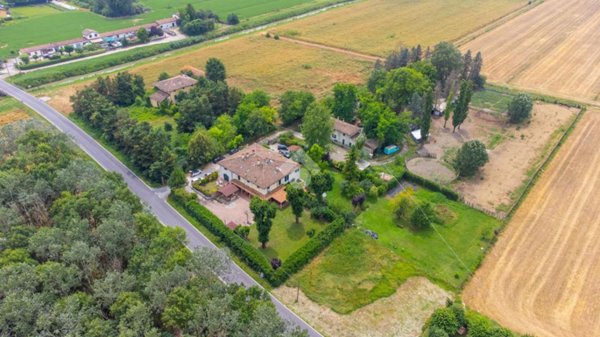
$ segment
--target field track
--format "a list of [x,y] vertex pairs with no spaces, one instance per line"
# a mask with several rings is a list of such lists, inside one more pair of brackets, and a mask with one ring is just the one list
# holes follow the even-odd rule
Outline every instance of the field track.
[[600,23],[600,0],[577,0],[573,1],[557,0],[546,0],[548,1],[462,46],[463,50],[469,49],[482,52],[484,59],[484,72],[492,82],[508,83],[519,87],[577,99],[600,100]]
[[569,337],[600,336],[600,243],[600,150],[600,110],[591,110],[586,113],[573,133],[560,150],[513,218],[497,243],[463,293],[463,299],[468,306],[489,316],[505,326],[519,332],[532,334],[538,337]]

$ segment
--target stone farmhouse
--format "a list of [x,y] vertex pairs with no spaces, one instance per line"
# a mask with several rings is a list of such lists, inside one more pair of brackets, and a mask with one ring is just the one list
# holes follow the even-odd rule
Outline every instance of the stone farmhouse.
[[157,107],[166,100],[170,102],[174,103],[176,94],[182,91],[188,92],[192,87],[196,85],[197,81],[194,79],[185,75],[179,75],[174,77],[154,83],[154,87],[156,90],[150,97],[150,101],[152,106]]

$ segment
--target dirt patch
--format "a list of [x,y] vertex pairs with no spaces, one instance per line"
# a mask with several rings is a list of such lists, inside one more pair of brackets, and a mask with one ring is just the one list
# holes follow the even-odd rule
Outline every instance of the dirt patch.
[[483,71],[491,81],[509,83],[520,87],[571,97],[598,101],[600,93],[600,49],[596,46],[600,45],[600,4],[597,0],[567,1],[548,1],[462,46],[463,51],[469,49],[482,52],[484,59]]
[[600,141],[600,110],[590,110],[582,119],[574,132],[560,150],[527,197],[472,280],[467,285],[462,297],[467,305],[489,316],[503,325],[516,331],[542,337],[571,337],[600,336],[600,302],[598,298],[598,280],[600,276],[600,244],[600,193],[600,153],[597,148]]
[[0,126],[10,124],[18,121],[30,119],[30,116],[26,113],[22,111],[16,110],[18,111],[13,111],[6,113],[0,114]]
[[456,175],[454,171],[445,166],[441,161],[435,159],[427,158],[415,158],[410,160],[406,163],[407,169],[416,174],[443,185],[449,184],[456,179]]
[[72,106],[70,101],[70,97],[76,94],[76,92],[93,81],[86,81],[83,83],[73,84],[52,89],[36,93],[36,96],[42,98],[52,107],[58,111],[65,115],[69,115],[73,111]]
[[534,107],[533,115],[531,121],[527,125],[517,126],[507,124],[501,117],[479,110],[471,110],[466,122],[462,125],[461,129],[453,133],[451,127],[443,129],[443,119],[438,119],[434,121],[429,143],[425,145],[425,149],[436,156],[438,160],[445,160],[465,142],[474,139],[482,141],[488,149],[489,161],[477,176],[466,180],[459,180],[454,183],[454,188],[462,194],[467,202],[493,212],[507,208],[512,202],[514,197],[513,193],[528,179],[528,174],[537,164],[541,163],[545,150],[559,138],[560,132],[577,113],[577,109],[556,105],[537,103]]
[[363,307],[347,315],[338,314],[329,309],[310,300],[300,291],[299,302],[295,303],[297,289],[283,286],[272,291],[272,293],[314,327],[326,336],[345,337],[365,336],[374,337],[415,337],[420,336],[422,326],[435,309],[444,305],[449,294],[423,277],[414,277],[408,279],[394,294]]

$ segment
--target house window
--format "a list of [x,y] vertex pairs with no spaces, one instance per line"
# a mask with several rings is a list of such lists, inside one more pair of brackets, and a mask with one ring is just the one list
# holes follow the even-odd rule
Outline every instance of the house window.
[[336,134],[334,132],[332,135],[333,140],[334,139],[336,138]]
[[288,182],[289,180],[289,175],[286,175],[285,178],[285,182]]

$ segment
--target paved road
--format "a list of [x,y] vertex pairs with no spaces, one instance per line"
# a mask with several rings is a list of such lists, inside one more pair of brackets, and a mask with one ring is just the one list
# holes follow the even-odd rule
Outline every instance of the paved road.
[[[121,162],[97,142],[67,118],[42,101],[22,90],[0,79],[0,90],[24,103],[46,119],[62,132],[69,136],[75,143],[106,170],[121,174],[132,192],[136,194],[151,210],[154,215],[166,226],[179,227],[185,230],[188,241],[187,246],[191,249],[198,247],[208,247],[217,249],[217,247],[195,228],[164,200],[164,191],[155,191],[148,186]],[[272,300],[282,318],[291,322],[308,331],[310,336],[321,337],[323,336],[319,333],[284,305],[271,295]],[[230,272],[223,278],[229,282],[240,283],[246,286],[260,286],[255,280],[242,270],[239,266],[232,262],[230,266]]]

